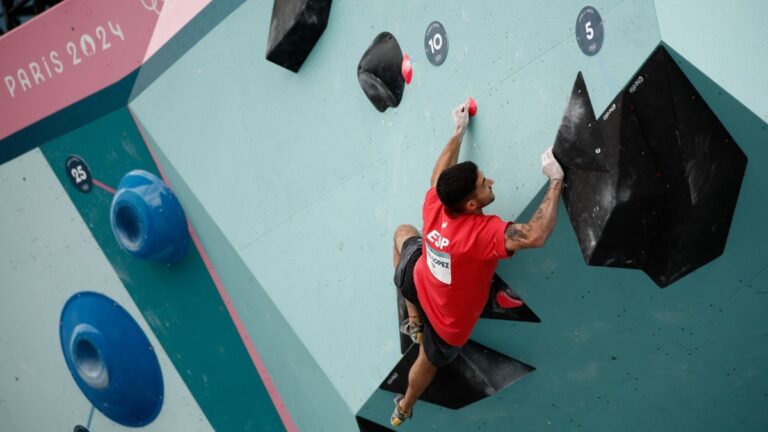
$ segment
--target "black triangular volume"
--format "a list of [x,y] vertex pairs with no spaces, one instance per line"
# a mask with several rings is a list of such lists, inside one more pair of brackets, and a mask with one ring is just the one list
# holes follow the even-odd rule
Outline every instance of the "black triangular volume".
[[516,321],[529,322],[541,322],[540,318],[523,302],[522,306],[512,307],[499,303],[499,292],[514,300],[522,301],[519,295],[513,291],[511,287],[497,274],[494,274],[491,286],[489,298],[480,318],[490,319]]
[[393,431],[393,429],[388,428],[379,424],[359,416],[355,416],[360,432],[386,432]]
[[601,136],[600,141],[602,145],[599,150],[603,160],[609,167],[608,171],[594,171],[575,169],[564,165],[566,187],[563,192],[564,203],[578,240],[584,260],[587,264],[598,265],[602,264],[599,259],[597,263],[594,258],[604,238],[604,231],[613,209],[613,199],[618,173],[619,138],[621,129],[621,123],[620,119],[623,108],[623,99],[620,94],[600,116],[600,124],[594,128]]
[[579,243],[585,262],[590,265],[629,268],[642,268],[650,247],[650,238],[655,229],[659,211],[660,184],[653,173],[655,169],[632,105],[627,102],[626,92],[621,91],[597,120],[603,144],[600,152],[608,168],[607,172],[590,171],[565,168],[568,187],[563,192],[564,202]]
[[581,72],[579,72],[574,83],[570,99],[562,119],[553,148],[553,153],[560,164],[565,168],[569,168],[592,171],[608,171],[609,167],[602,152],[603,144],[603,139],[597,124],[588,91]]
[[589,261],[589,265],[638,269],[644,265],[648,257],[658,223],[658,216],[661,211],[660,200],[663,186],[656,175],[656,165],[650,154],[649,148],[635,112],[636,108],[629,99],[627,91],[621,91],[599,119],[610,163],[611,174],[603,179],[603,183],[595,186],[595,193],[588,205],[593,205],[606,215],[603,227]]
[[637,116],[658,166],[658,172],[664,184],[663,210],[651,258],[643,270],[661,287],[666,286],[721,255],[726,242],[747,162],[746,156],[664,47],[660,45],[643,65],[630,87],[630,97],[637,108]]
[[637,73],[597,119],[603,142],[601,154],[609,172],[591,171],[571,167],[564,163],[566,187],[563,196],[568,214],[577,236],[585,261],[592,265],[643,269],[659,287],[664,287],[711,261],[723,252],[747,162],[746,156],[662,45],[657,48]]
[[[453,363],[439,369],[433,381],[422,395],[420,399],[440,406],[455,410],[496,394],[533,371],[533,367],[482,345],[469,339]],[[382,390],[398,393],[405,393],[408,383],[408,374],[419,353],[419,345],[413,344],[380,386]]]
[[270,61],[294,72],[298,72],[300,68],[321,36],[327,26],[332,0],[274,0],[266,57]]

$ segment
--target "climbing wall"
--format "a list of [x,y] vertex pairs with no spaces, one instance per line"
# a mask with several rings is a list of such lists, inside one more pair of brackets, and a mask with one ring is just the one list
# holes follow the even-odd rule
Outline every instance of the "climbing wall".
[[[127,109],[121,109],[44,145],[41,150],[107,258],[144,315],[151,322],[158,337],[174,359],[175,365],[217,429],[235,429],[252,427],[262,430],[281,430],[280,420],[257,370],[261,366],[258,352],[250,353],[229,312],[225,301],[217,286],[220,282],[218,274],[208,268],[205,247],[193,244],[181,261],[171,264],[148,262],[133,257],[119,247],[112,230],[110,220],[110,208],[119,180],[131,170],[143,169],[160,176],[164,173],[153,158],[152,149],[143,139],[141,130]],[[75,154],[87,165],[94,185],[90,192],[84,193],[72,183],[66,161]],[[250,412],[253,404],[266,408]],[[236,400],[227,398],[232,393],[240,395]]]
[[[17,178],[22,161],[40,180],[7,186],[21,197],[53,189],[67,211],[64,216],[24,203],[0,209],[9,247],[0,257],[0,263],[12,267],[29,255],[33,244],[49,249],[61,244],[49,228],[29,238],[7,233],[21,210],[35,227],[77,225],[71,240],[89,239],[88,247],[68,255],[85,265],[97,260],[125,303],[168,357],[160,357],[164,369],[179,371],[170,395],[190,395],[199,408],[194,426],[173,424],[172,429],[261,430],[354,430],[387,426],[394,394],[379,388],[401,357],[391,259],[393,230],[401,223],[419,225],[421,204],[435,160],[452,131],[451,108],[471,95],[480,105],[464,141],[461,159],[473,159],[495,183],[496,201],[486,211],[510,220],[526,221],[534,212],[546,180],[539,172],[539,154],[554,142],[578,72],[582,73],[595,112],[599,117],[661,42],[749,159],[723,255],[663,289],[638,270],[586,266],[565,207],[545,248],[522,252],[499,266],[498,273],[525,301],[541,322],[481,320],[472,335],[474,341],[536,369],[497,393],[456,411],[422,401],[402,430],[765,430],[768,419],[761,408],[767,400],[765,325],[766,233],[763,214],[768,180],[758,168],[766,163],[767,109],[759,96],[767,89],[760,75],[768,55],[761,44],[766,7],[753,1],[727,7],[715,1],[607,0],[590,4],[603,20],[601,28],[582,18],[584,5],[562,0],[533,4],[506,1],[421,3],[338,0],[332,4],[326,28],[296,73],[266,60],[273,2],[247,2],[232,8],[209,7],[141,69],[43,123],[57,127],[23,129],[0,143],[0,155],[15,154],[4,146],[33,146],[28,139],[37,137],[41,147],[0,167],[6,179]],[[161,175],[178,196],[198,240],[180,265],[167,267],[135,261],[116,246],[107,222],[111,191],[125,172],[138,167]],[[358,64],[375,37],[389,31],[410,59],[414,76],[397,104],[380,113],[358,83]],[[20,274],[2,271],[2,308],[19,309],[19,304],[46,304],[53,320],[66,296],[54,302],[31,290],[9,295],[6,286],[33,286],[32,263]],[[51,347],[39,365],[21,366],[19,359],[0,364],[3,382],[13,383],[17,369],[30,376],[47,367],[59,367],[62,387],[78,396],[58,351]],[[0,425],[38,431],[23,422],[34,403],[14,393],[1,393]],[[84,195],[72,186],[63,165],[71,154],[82,157],[101,186]],[[61,413],[51,417],[69,426],[86,421],[91,408],[80,395],[76,417]],[[39,258],[50,266],[51,280],[67,280],[63,258]],[[0,342],[19,353],[25,341],[2,329]],[[601,32],[602,45],[579,49],[590,29]],[[94,108],[116,91],[121,101],[106,112]],[[435,20],[441,24],[442,59],[435,60]],[[41,327],[32,325],[25,339],[32,339]],[[29,394],[40,394],[42,383],[33,384]],[[59,125],[78,118],[77,128]]]
[[78,292],[87,291],[102,293],[117,302],[130,313],[147,335],[158,357],[164,382],[164,396],[160,413],[154,421],[143,429],[150,431],[180,430],[199,431],[213,431],[210,423],[184,382],[185,371],[176,369],[170,355],[153,332],[94,239],[40,151],[34,150],[0,167],[0,193],[4,203],[0,212],[0,240],[5,246],[12,245],[0,261],[0,329],[0,430],[12,432],[50,430],[72,430],[79,425],[92,430],[121,431],[129,429],[112,421],[94,409],[78,388],[64,360],[59,335],[59,319],[65,302]]
[[[481,106],[465,142],[463,157],[475,160],[496,183],[497,200],[489,210],[511,219],[526,219],[544,181],[538,172],[538,154],[553,142],[576,72],[583,71],[596,113],[600,114],[662,40],[654,2],[626,1],[593,4],[605,21],[604,43],[599,53],[586,57],[575,42],[574,24],[582,6],[558,2],[534,8],[504,3],[476,6],[451,1],[440,8],[410,4],[357,7],[355,2],[334,3],[328,28],[297,74],[242,55],[246,47],[266,45],[267,30],[247,26],[271,12],[269,4],[243,6],[130,105],[150,134],[244,260],[351,411],[380,424],[388,424],[392,394],[373,390],[383,381],[400,355],[394,325],[389,261],[391,232],[398,223],[418,223],[420,205],[432,164],[451,131],[450,108],[471,94]],[[727,256],[663,291],[633,271],[586,267],[582,259],[565,211],[547,248],[522,254],[500,267],[500,273],[543,319],[540,324],[482,321],[473,337],[484,344],[536,367],[536,371],[497,395],[457,412],[422,403],[410,428],[497,430],[514,424],[534,428],[597,428],[603,423],[667,429],[700,421],[702,399],[683,412],[659,417],[646,413],[675,406],[697,393],[682,383],[710,386],[696,377],[704,370],[724,376],[712,388],[728,388],[731,370],[715,367],[718,351],[695,339],[702,299],[729,295],[739,287],[724,288],[725,282],[702,285],[697,279],[738,274],[718,270]],[[399,106],[380,114],[363,95],[353,72],[364,51],[382,30],[392,33],[413,62],[413,82],[406,88]],[[424,34],[435,19],[443,24],[451,48],[442,66],[432,66],[424,52]],[[732,406],[740,420],[759,425],[762,420]],[[588,414],[615,406],[608,420]],[[216,146],[217,152],[191,150],[195,141],[205,148]],[[234,299],[237,305],[249,304],[248,295]],[[746,176],[743,197],[750,192]],[[193,117],[194,128],[183,127]],[[681,346],[683,336],[693,340]]]

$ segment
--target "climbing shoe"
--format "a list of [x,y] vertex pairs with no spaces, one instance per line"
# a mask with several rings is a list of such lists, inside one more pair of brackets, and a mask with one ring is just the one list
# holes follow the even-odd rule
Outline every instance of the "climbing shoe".
[[413,411],[407,414],[402,412],[399,404],[404,398],[404,394],[397,394],[394,400],[395,407],[391,417],[391,425],[395,427],[399,426],[408,419],[412,417]]
[[421,344],[423,339],[424,325],[423,323],[415,323],[409,319],[405,319],[400,326],[400,332],[410,337],[414,343]]

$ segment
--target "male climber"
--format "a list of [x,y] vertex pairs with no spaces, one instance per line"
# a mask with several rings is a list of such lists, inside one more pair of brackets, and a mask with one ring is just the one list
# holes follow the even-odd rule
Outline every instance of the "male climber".
[[493,183],[472,161],[456,164],[464,134],[469,122],[469,103],[462,103],[452,111],[455,130],[436,162],[431,178],[431,187],[426,194],[422,211],[423,237],[412,225],[400,225],[394,233],[395,284],[406,300],[409,318],[401,324],[401,331],[420,344],[418,357],[410,369],[406,395],[397,395],[390,424],[397,427],[412,416],[414,404],[433,379],[438,369],[451,363],[467,341],[489,297],[491,281],[499,260],[509,257],[517,250],[542,247],[551,234],[555,225],[561,191],[563,186],[563,171],[549,149],[541,155],[542,171],[550,180],[548,189],[539,207],[528,223],[505,222],[496,215],[484,215],[482,209],[494,200]]

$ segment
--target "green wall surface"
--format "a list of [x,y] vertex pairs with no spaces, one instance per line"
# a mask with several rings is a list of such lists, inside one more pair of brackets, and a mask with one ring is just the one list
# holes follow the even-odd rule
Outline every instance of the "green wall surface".
[[73,430],[76,425],[88,426],[91,431],[124,431],[132,429],[115,423],[97,411],[91,417],[92,406],[79,389],[66,365],[59,338],[59,318],[65,302],[77,292],[86,291],[100,292],[116,301],[130,313],[148,337],[157,355],[163,375],[164,396],[162,409],[157,419],[141,430],[152,431],[209,431],[213,430],[164,348],[115,273],[39,150],[34,150],[0,167],[0,196],[4,202],[0,209],[0,243],[4,246],[0,258],[0,431],[11,432]]

